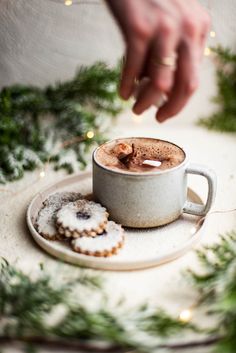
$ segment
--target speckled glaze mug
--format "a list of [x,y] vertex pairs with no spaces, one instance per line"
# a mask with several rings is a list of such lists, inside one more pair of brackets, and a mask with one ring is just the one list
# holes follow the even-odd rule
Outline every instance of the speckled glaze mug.
[[[96,156],[98,150],[102,145],[95,150],[93,154],[93,193],[96,200],[106,207],[110,215],[111,219],[127,227],[142,228],[161,226],[169,223],[177,219],[182,213],[186,213],[199,216],[205,216],[210,209],[214,201],[216,190],[216,177],[214,172],[205,166],[196,164],[190,164],[184,151],[185,158],[182,163],[172,168],[160,171],[134,173],[127,171],[112,170],[99,163]],[[207,179],[208,185],[208,195],[205,205],[194,203],[187,200],[187,174],[194,174],[202,176]]]

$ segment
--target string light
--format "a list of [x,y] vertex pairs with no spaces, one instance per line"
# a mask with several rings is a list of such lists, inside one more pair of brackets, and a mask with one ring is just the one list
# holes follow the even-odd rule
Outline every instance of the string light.
[[[210,48],[208,47],[209,46],[205,47],[204,51],[204,55],[205,57],[209,57],[212,53]],[[210,31],[209,33],[209,37],[212,39],[216,37],[216,33],[214,29],[213,29],[214,27],[213,25],[213,27]],[[207,8],[210,15],[212,9],[212,5],[211,0],[207,0]]]
[[73,3],[73,1],[71,0],[65,0],[64,4],[67,6],[71,6]]
[[86,135],[88,137],[86,138],[92,139],[95,135],[93,131],[88,131]]
[[[209,14],[211,13],[212,9],[212,0],[208,0],[207,2],[207,6]],[[214,29],[212,29],[211,29],[209,34],[211,38],[215,38],[216,37],[216,33]],[[214,28],[214,26],[212,27]]]
[[210,36],[211,38],[215,38],[216,36],[216,32],[213,30],[210,31]]
[[179,316],[179,320],[184,323],[185,323],[189,322],[192,318],[193,315],[191,310],[189,309],[184,309],[184,310],[180,312]]
[[211,49],[209,47],[205,47],[204,52],[205,57],[206,56],[210,56],[211,54]]
[[39,176],[41,179],[45,177],[46,173],[45,174],[45,170],[41,170],[39,174]]

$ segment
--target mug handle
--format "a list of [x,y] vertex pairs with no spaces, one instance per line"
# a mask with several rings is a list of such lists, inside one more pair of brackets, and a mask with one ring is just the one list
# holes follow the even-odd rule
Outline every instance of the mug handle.
[[204,216],[207,214],[211,207],[214,201],[216,192],[216,176],[215,172],[214,172],[208,168],[202,165],[194,164],[190,164],[186,169],[186,173],[189,174],[193,174],[202,176],[206,178],[208,183],[208,193],[207,200],[205,205],[198,204],[193,202],[187,201],[186,202],[183,208],[183,212],[186,213],[199,216]]

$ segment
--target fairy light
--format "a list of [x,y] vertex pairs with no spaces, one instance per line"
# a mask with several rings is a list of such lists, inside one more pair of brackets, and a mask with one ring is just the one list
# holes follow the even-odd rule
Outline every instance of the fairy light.
[[210,36],[211,38],[215,38],[216,36],[216,32],[213,30],[210,31]]
[[71,6],[73,3],[73,1],[71,0],[65,0],[64,3],[66,6]]
[[186,323],[189,322],[192,318],[193,315],[191,310],[189,309],[185,309],[181,311],[179,315],[179,321],[184,322],[182,323]]
[[41,170],[39,174],[39,176],[42,180],[44,178],[46,174],[45,171],[46,170]]
[[[210,15],[212,11],[212,0],[207,0],[207,8]],[[216,37],[216,33],[214,29],[213,29],[214,27],[214,25],[212,29],[211,29],[209,34],[211,38],[215,38]]]
[[88,139],[92,139],[95,135],[93,131],[88,131],[86,135]]
[[211,55],[211,49],[209,47],[205,47],[204,51],[204,55],[208,57],[209,56]]
[[[210,39],[215,39],[216,37],[216,31],[214,29],[214,24],[211,28],[210,32],[209,30],[209,35]],[[212,53],[211,49],[207,46],[206,48],[205,46],[204,52],[204,56],[207,57],[211,56]],[[207,0],[207,8],[210,15],[212,11],[212,0]]]

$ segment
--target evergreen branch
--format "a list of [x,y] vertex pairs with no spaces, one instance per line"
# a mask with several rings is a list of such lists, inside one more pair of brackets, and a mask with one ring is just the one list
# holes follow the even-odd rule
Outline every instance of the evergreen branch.
[[236,54],[232,53],[229,49],[220,47],[212,48],[213,53],[215,54],[215,59],[217,67],[217,73],[216,71],[217,78],[218,94],[213,98],[213,102],[217,105],[218,109],[211,116],[199,119],[199,124],[204,126],[210,129],[221,131],[230,132],[236,132]]
[[236,54],[232,53],[232,51],[228,48],[224,48],[220,45],[214,48],[211,48],[212,52],[216,54],[216,55],[221,58],[219,59],[225,63],[229,63],[230,62],[235,63],[236,61]]
[[[79,168],[86,166],[86,156],[89,150],[94,144],[104,142],[105,138],[103,133],[104,125],[101,119],[101,113],[103,118],[115,116],[121,111],[121,105],[116,90],[119,74],[119,66],[113,69],[108,68],[104,63],[99,62],[89,67],[80,69],[72,80],[62,83],[58,83],[53,86],[49,86],[43,89],[31,86],[15,85],[3,89],[0,93],[0,184],[22,178],[26,170],[33,170],[49,159],[54,163],[56,170],[63,168],[70,172],[74,172],[74,167]],[[80,138],[79,142],[55,153],[51,152],[55,146],[68,139]],[[72,150],[75,156],[73,164],[65,158]],[[87,138],[86,133],[91,129],[95,134],[94,139]]]
[[68,351],[75,351],[82,350],[88,352],[117,353],[123,353],[128,352],[120,347],[110,346],[107,347],[104,345],[99,346],[90,342],[84,342],[81,340],[76,339],[70,340],[58,337],[33,336],[24,337],[0,336],[0,345],[7,344],[13,345],[20,344],[31,344],[35,346],[43,348],[64,349]]
[[[213,316],[216,323],[212,328],[203,329],[191,323],[184,323],[170,315],[165,311],[159,308],[151,308],[147,305],[143,305],[130,311],[122,307],[122,302],[117,303],[112,309],[107,304],[107,298],[103,295],[102,283],[99,276],[92,277],[84,275],[81,269],[80,276],[69,281],[64,280],[56,284],[53,278],[45,273],[43,268],[39,277],[32,279],[3,260],[1,264],[0,279],[0,344],[7,343],[11,344],[24,343],[57,348],[62,348],[73,351],[80,349],[96,351],[119,352],[166,352],[211,346],[216,351],[227,353],[235,353],[236,347],[236,232],[233,231],[221,237],[218,243],[204,248],[196,253],[202,265],[201,273],[189,271],[194,286],[199,292],[200,298],[194,310],[201,308],[207,316]],[[90,309],[83,301],[88,295],[93,303],[92,294],[96,288],[96,295],[100,294],[101,300],[99,307]],[[198,335],[198,339],[181,342],[181,337],[190,331]]]
[[[78,351],[78,349],[88,352],[100,352],[104,353],[108,352],[115,353],[134,353],[138,351],[128,350],[119,346],[112,345],[108,346],[100,344],[101,345],[96,345],[96,343],[86,342],[79,340],[74,339],[72,340],[68,340],[57,337],[53,338],[53,337],[38,336],[20,337],[2,336],[0,339],[0,344],[32,344],[38,347],[42,347],[58,349],[65,349],[68,351]],[[156,349],[180,350],[194,348],[200,348],[204,347],[211,346],[220,341],[222,338],[217,336],[213,336],[200,341],[191,341],[183,343],[169,344],[165,344],[157,346]]]
[[189,272],[192,278],[194,284],[200,291],[202,295],[206,298],[212,299],[212,291],[217,289],[216,285],[219,281],[221,283],[222,279],[225,278],[226,272],[230,269],[231,265],[235,262],[236,256],[236,231],[232,231],[229,233],[227,233],[223,236],[222,234],[218,243],[211,246],[206,246],[201,250],[197,252],[197,256],[203,267],[203,274],[199,274],[190,270]]
[[[47,343],[55,345],[68,344],[73,346],[91,340],[95,340],[108,346],[117,347],[124,349],[134,349],[138,352],[149,352],[163,336],[167,337],[187,328],[192,329],[192,327],[168,316],[164,311],[158,310],[154,311],[142,306],[131,312],[124,311],[120,316],[106,306],[107,299],[103,300],[103,288],[97,287],[100,282],[91,277],[81,275],[71,281],[61,282],[59,286],[42,270],[39,277],[32,279],[3,260],[0,273],[0,338],[5,342],[7,338],[11,337],[12,342],[18,341],[36,343],[43,336],[42,343]],[[84,289],[92,288],[86,295],[92,296],[94,285],[101,297],[101,307],[90,309],[83,303]],[[144,333],[148,338],[148,343],[142,343],[136,334],[136,330]],[[117,303],[118,307],[122,304]],[[79,342],[75,339],[79,338]]]
[[216,332],[222,336],[222,338],[216,347],[216,352],[235,353],[236,349],[236,231],[233,231],[221,237],[219,243],[207,247],[198,253],[198,257],[203,265],[203,273],[201,274],[190,271],[195,288],[199,290],[201,297],[201,305],[203,306],[207,303],[206,311],[206,315],[210,316],[214,315],[216,320],[218,321],[216,327],[211,330],[212,332]]

